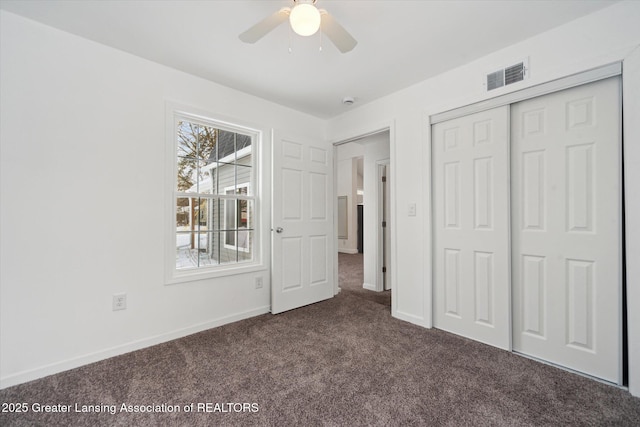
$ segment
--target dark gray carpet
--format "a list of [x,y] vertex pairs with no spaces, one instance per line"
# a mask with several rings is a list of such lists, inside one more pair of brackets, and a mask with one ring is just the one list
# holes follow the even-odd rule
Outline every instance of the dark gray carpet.
[[347,292],[355,296],[387,306],[390,311],[391,303],[391,291],[377,292],[367,290],[362,287],[364,279],[363,268],[363,254],[347,254],[339,253],[339,285],[342,292]]
[[[0,402],[26,402],[31,411],[24,414],[0,413],[0,425],[60,426],[257,425],[261,426],[416,425],[442,426],[479,425],[534,426],[601,425],[640,426],[640,399],[631,397],[626,391],[520,357],[513,354],[436,330],[428,330],[391,318],[388,305],[369,300],[364,290],[352,289],[347,285],[336,298],[279,315],[263,315],[0,391]],[[74,405],[115,405],[115,413],[33,413],[34,403]],[[121,413],[123,405],[179,405],[180,413]],[[234,406],[214,404],[255,403],[257,412],[233,412]],[[193,404],[196,411],[199,404],[211,403],[210,412],[184,413],[184,406]]]

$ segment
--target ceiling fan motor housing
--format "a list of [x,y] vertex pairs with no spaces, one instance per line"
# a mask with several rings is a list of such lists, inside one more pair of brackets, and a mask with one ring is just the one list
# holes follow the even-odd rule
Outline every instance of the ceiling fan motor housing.
[[294,0],[294,5],[290,12],[289,17],[290,25],[294,32],[301,36],[310,36],[316,33],[320,27],[321,21],[321,16],[319,10],[314,6],[315,0]]

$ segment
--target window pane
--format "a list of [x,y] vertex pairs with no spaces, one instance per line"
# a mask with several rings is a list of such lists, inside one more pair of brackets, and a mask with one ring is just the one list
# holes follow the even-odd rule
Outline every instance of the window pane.
[[[220,248],[220,255],[219,260],[220,264],[225,264],[236,263],[238,259],[238,255],[236,247],[234,246],[227,245],[223,243]],[[220,233],[222,239],[227,239],[229,235],[233,235],[233,240],[235,243],[236,235],[237,231],[227,231]]]
[[198,161],[194,159],[182,157],[178,157],[177,160],[177,191],[184,192],[197,192],[198,176]]
[[247,135],[237,134],[236,141],[236,151],[238,152],[242,152],[245,148],[249,147],[250,149],[251,145],[251,137]]
[[224,205],[225,201],[223,200],[216,200],[215,207],[216,211],[215,212],[215,231],[218,231],[224,228]]
[[215,249],[216,245],[214,238],[214,233],[206,232],[200,232],[199,235],[198,262],[200,267],[204,267],[208,266],[217,265],[218,263],[214,254],[216,253]]
[[251,230],[255,228],[254,219],[254,202],[251,200],[239,200],[240,212],[238,220],[238,228],[241,229],[251,229]]
[[198,231],[206,231],[209,223],[209,212],[207,200],[208,199],[200,198],[197,203],[197,208],[195,211],[195,215],[197,219],[196,226]]
[[250,147],[248,147],[238,152],[237,158],[236,160],[236,164],[248,167],[252,167],[252,157],[250,149]]
[[219,190],[224,188],[228,195],[227,190],[235,188],[236,178],[236,166],[232,164],[227,164],[219,163],[218,168],[217,175],[218,183],[217,183]]
[[216,194],[215,185],[215,177],[216,173],[214,168],[212,168],[212,165],[201,162],[200,165],[198,187],[198,192],[204,194]]
[[201,240],[200,262],[200,266],[204,267],[209,266],[214,266],[219,264],[220,244],[220,233],[214,232],[207,232],[205,233],[201,233],[200,242]]
[[220,264],[230,264],[240,262],[247,262],[253,260],[253,250],[252,248],[255,231],[245,230],[236,230],[234,231],[222,232],[220,237],[224,239],[224,235],[230,233],[234,233],[234,239],[237,243],[237,246],[230,246],[222,244],[220,248],[220,255],[219,260]]
[[236,227],[237,200],[233,199],[229,200],[224,200],[224,205],[223,216],[224,220],[223,222],[222,229],[225,230],[224,237],[225,235],[224,244],[227,246],[235,246],[236,238],[235,232],[237,225]]
[[209,180],[206,186],[206,191],[203,191],[207,194],[219,194],[219,177],[218,179],[219,171],[219,166],[217,162],[211,162],[203,166],[208,173],[208,178]]
[[196,233],[176,233],[176,268],[178,269],[193,268],[198,267],[197,246]]
[[220,226],[220,210],[219,208],[221,201],[217,199],[200,198],[198,213],[199,217],[199,231],[203,232],[206,231],[214,231],[219,230]]
[[253,232],[245,229],[239,229],[237,232],[237,247],[239,252],[244,253],[249,252],[251,248],[251,238]]
[[247,232],[253,229],[254,224],[253,213],[253,201],[247,200],[224,200],[224,210],[223,235],[225,248],[232,249],[235,247],[241,250],[247,251],[250,249],[248,236]]
[[185,121],[179,121],[177,128],[177,157],[185,157],[196,158],[198,150],[198,125]]
[[176,207],[176,231],[181,232],[187,231],[191,231],[192,218],[191,214],[192,210],[191,203],[190,205],[192,199],[188,198],[184,198],[180,197],[182,198],[177,198]]
[[176,203],[176,232],[199,231],[212,231],[220,229],[220,219],[222,204],[226,202],[215,199],[178,197]]
[[235,147],[236,133],[228,131],[222,130],[218,130],[218,143],[216,155],[215,160],[222,162],[229,163],[233,163],[235,159]]
[[251,231],[247,230],[243,231],[241,229],[238,233],[238,240],[239,244],[238,251],[238,261],[253,261],[253,246],[255,231]]
[[237,165],[236,170],[236,188],[241,191],[236,192],[239,194],[253,194],[246,190],[248,186],[249,188],[252,176],[252,171],[251,167],[244,166],[240,165]]
[[217,149],[213,151],[210,160],[215,160],[224,163],[233,164],[237,163],[239,159],[251,153],[252,138],[248,135],[240,134],[224,130],[218,130]]
[[198,136],[198,158],[208,163],[216,159],[217,143],[219,130],[209,126],[200,126]]
[[201,226],[207,226],[208,210],[207,199],[202,199],[194,197],[178,197],[176,204],[176,232],[198,231]]
[[210,168],[206,166],[205,162],[194,159],[182,157],[178,157],[177,160],[177,191],[193,193],[198,192],[208,194],[212,193],[211,189],[212,185],[211,172]]

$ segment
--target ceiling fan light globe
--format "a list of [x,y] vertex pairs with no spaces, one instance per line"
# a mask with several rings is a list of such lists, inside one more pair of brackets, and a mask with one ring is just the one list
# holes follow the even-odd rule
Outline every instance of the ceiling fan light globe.
[[321,19],[320,13],[316,7],[311,4],[302,3],[294,6],[290,13],[289,20],[290,20],[290,24],[294,32],[301,36],[309,36],[315,34],[320,27]]

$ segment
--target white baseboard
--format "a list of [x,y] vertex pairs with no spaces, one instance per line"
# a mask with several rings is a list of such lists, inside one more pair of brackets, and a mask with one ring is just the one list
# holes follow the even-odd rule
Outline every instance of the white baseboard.
[[357,254],[358,252],[358,250],[356,249],[345,248],[341,248],[337,250],[339,251],[337,252],[341,253],[352,254]]
[[152,346],[207,330],[213,328],[245,319],[268,313],[270,312],[270,307],[266,306],[198,324],[185,328],[131,342],[92,353],[47,365],[41,367],[20,372],[0,378],[0,389],[2,389],[48,376],[120,355]]
[[367,283],[363,283],[363,288],[369,290],[373,291],[377,291],[377,289],[375,285]]
[[401,320],[420,326],[431,329],[431,327],[425,324],[425,319],[417,316],[399,311],[396,310],[392,315],[394,317],[400,320]]

